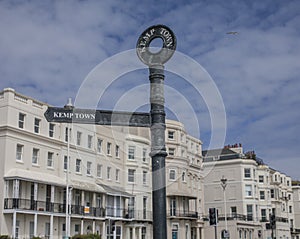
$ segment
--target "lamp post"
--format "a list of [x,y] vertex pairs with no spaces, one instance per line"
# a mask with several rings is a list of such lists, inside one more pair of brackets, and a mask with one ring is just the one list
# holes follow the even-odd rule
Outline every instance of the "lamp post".
[[227,180],[224,176],[223,174],[221,181],[220,179],[221,183],[221,185],[223,190],[224,204],[225,220],[225,227],[226,231],[228,230],[227,225],[227,216],[226,201],[226,192],[225,194],[227,184]]
[[[65,226],[66,231],[65,238],[70,238],[70,202],[69,193],[70,189],[69,180],[69,175],[70,157],[70,142],[71,136],[70,138],[71,130],[70,125],[71,124],[67,123],[67,129],[66,134],[67,138],[67,158],[66,181],[66,228]],[[66,109],[73,109],[74,107],[72,104],[71,98],[70,97],[68,103],[63,107]]]

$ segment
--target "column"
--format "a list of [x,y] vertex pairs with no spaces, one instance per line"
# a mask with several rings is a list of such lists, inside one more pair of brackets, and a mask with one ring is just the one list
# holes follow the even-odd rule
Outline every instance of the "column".
[[38,216],[36,212],[34,215],[34,236],[37,236],[38,235],[37,230],[37,226],[38,222],[37,218]]
[[82,218],[81,220],[81,236],[83,234],[84,224],[84,220]]
[[133,239],[136,239],[136,227],[133,227],[132,230],[133,233],[132,234]]
[[53,239],[53,214],[51,214],[50,217],[50,239]]
[[12,238],[15,238],[16,236],[16,222],[17,214],[15,210],[13,213],[13,221],[12,234]]
[[127,239],[131,239],[130,236],[130,227],[128,227],[130,226],[126,227],[126,237]]
[[94,218],[92,226],[92,233],[95,234],[95,229],[96,223]]
[[103,221],[102,226],[103,226],[102,229],[102,238],[106,238],[106,225],[105,221]]
[[34,183],[34,201],[37,201],[38,197],[38,183]]
[[139,239],[142,239],[142,227],[141,226],[138,228],[139,232]]

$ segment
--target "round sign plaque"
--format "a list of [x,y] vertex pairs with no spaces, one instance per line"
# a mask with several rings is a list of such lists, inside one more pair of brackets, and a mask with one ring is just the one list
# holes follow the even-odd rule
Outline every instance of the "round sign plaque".
[[[140,60],[145,64],[149,66],[159,64],[163,64],[169,60],[173,54],[176,48],[176,38],[174,34],[171,29],[166,26],[162,25],[154,25],[145,30],[140,36],[137,42],[136,48],[137,54]],[[150,51],[150,44],[155,38],[160,38],[163,42],[163,46],[159,51],[154,53]]]

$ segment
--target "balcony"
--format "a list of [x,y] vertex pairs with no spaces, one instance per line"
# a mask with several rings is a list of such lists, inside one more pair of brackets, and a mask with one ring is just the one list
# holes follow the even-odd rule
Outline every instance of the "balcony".
[[189,211],[179,210],[170,209],[168,213],[167,212],[167,217],[183,218],[194,219],[198,219],[198,213],[193,211]]
[[[110,207],[103,208],[95,207],[89,207],[78,205],[70,205],[70,211],[72,215],[88,216],[102,218],[108,217],[113,218],[118,218],[126,220],[152,221],[152,212],[144,210],[136,210],[132,209],[130,210],[122,208]],[[66,204],[46,202],[47,201],[38,201],[27,199],[5,198],[4,201],[4,210],[8,210],[10,209],[36,212],[45,213],[43,212],[52,213],[57,213],[66,214]]]

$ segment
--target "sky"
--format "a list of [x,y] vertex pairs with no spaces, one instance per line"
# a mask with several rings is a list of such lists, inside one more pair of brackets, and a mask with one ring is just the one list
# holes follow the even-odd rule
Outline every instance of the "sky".
[[[150,26],[160,24],[168,26],[176,35],[177,47],[173,58],[165,64],[165,88],[167,117],[183,122],[188,133],[202,140],[204,150],[223,145],[242,143],[245,151],[252,150],[270,166],[300,181],[300,139],[300,80],[300,1],[296,0],[241,0],[233,1],[211,0],[144,1],[140,0],[116,1],[93,0],[53,1],[13,1],[0,0],[0,89],[13,88],[18,92],[55,106],[62,106],[66,104],[69,97],[78,102],[89,101],[91,105],[102,109],[135,110],[149,111],[149,88],[147,67],[140,62],[135,53],[136,42],[141,33]],[[151,46],[160,47],[162,43],[154,40]]]

